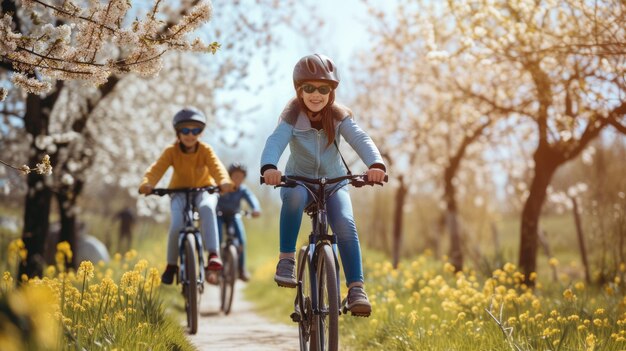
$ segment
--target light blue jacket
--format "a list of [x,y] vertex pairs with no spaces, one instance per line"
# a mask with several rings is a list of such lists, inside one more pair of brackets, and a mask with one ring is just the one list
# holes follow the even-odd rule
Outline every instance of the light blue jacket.
[[[288,159],[284,175],[295,175],[313,178],[326,177],[339,177],[347,174],[347,170],[342,161],[337,147],[333,144],[327,145],[328,141],[326,133],[323,129],[319,131],[311,126],[310,120],[300,109],[297,105],[297,100],[293,99],[288,105],[281,117],[279,124],[267,140],[261,158],[261,165],[262,169],[272,166],[276,166],[287,145],[289,145],[291,153]],[[333,107],[336,116],[335,121],[335,140],[339,146],[341,136],[355,151],[368,168],[376,164],[384,170],[384,162],[379,151],[371,139],[354,121],[347,110]]]

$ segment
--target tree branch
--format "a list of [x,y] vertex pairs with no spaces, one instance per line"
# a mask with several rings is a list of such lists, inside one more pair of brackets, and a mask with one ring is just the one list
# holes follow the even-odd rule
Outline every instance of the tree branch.
[[620,106],[613,110],[607,119],[609,124],[610,124],[622,134],[626,134],[626,125],[622,124],[618,119],[620,117],[624,117],[626,114],[626,102],[623,102]]
[[71,13],[66,11],[62,9],[46,3],[42,1],[38,0],[32,0],[35,2],[39,4],[44,7],[51,9],[54,11],[69,17],[73,18],[77,18],[97,25],[102,28],[106,29],[115,34],[116,30],[117,29],[109,27],[90,18],[85,17],[76,15],[75,13]]

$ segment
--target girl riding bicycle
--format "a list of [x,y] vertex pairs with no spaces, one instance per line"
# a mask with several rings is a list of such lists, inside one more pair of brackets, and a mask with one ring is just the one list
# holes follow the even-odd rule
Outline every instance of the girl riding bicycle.
[[[339,74],[333,60],[323,55],[313,54],[301,58],[294,67],[293,82],[297,96],[289,102],[281,114],[279,124],[267,140],[261,159],[261,172],[267,185],[280,185],[282,173],[276,166],[288,143],[291,153],[287,162],[285,174],[309,177],[336,177],[346,175],[348,169],[339,152],[338,145],[341,135],[368,167],[367,176],[371,182],[382,182],[385,176],[386,168],[380,153],[369,136],[356,125],[349,109],[335,102],[335,90],[339,83]],[[337,237],[339,250],[348,287],[347,308],[355,314],[369,315],[371,307],[364,289],[361,252],[348,189],[344,187],[329,199],[327,208],[330,225]],[[274,280],[280,286],[293,288],[297,285],[295,274],[295,253],[297,237],[301,224],[304,209],[311,200],[309,193],[302,187],[288,188],[284,186],[281,190],[282,207],[280,217],[280,253]],[[329,191],[343,183],[328,187]]]
[[[181,188],[202,187],[219,185],[221,192],[230,191],[232,185],[226,169],[213,150],[208,144],[199,141],[206,124],[206,116],[195,108],[185,108],[176,113],[172,122],[178,140],[166,148],[156,162],[147,169],[139,189],[141,194],[150,194],[167,169],[172,166],[174,171],[168,188]],[[216,275],[208,274],[212,271],[218,271],[222,269],[222,263],[219,257],[216,212],[217,196],[203,192],[196,195],[194,202],[199,214],[205,247],[209,253],[207,266],[205,267],[207,280]],[[171,196],[171,221],[167,249],[167,265],[161,279],[164,284],[172,284],[174,277],[178,273],[177,256],[179,232],[184,223],[185,194],[178,193]]]
[[243,222],[238,214],[240,210],[242,200],[246,201],[248,205],[252,210],[252,217],[258,217],[261,213],[261,209],[259,201],[253,193],[243,183],[247,174],[247,168],[243,165],[239,163],[234,163],[229,166],[228,171],[229,175],[233,182],[233,191],[220,197],[217,204],[218,218],[219,241],[222,242],[224,222],[224,216],[232,216],[234,223],[235,235],[239,241],[241,248],[241,253],[239,257],[239,278],[244,281],[249,281],[249,274],[245,266],[246,244],[246,237]]

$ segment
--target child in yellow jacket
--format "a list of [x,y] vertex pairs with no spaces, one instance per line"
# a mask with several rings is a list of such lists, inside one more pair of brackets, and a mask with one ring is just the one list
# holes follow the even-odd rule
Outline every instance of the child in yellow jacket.
[[[148,168],[139,189],[141,194],[150,194],[167,169],[171,166],[174,171],[168,188],[183,188],[202,187],[219,185],[221,192],[231,191],[232,182],[226,169],[213,150],[208,144],[199,141],[206,124],[206,118],[203,113],[193,108],[184,108],[174,116],[172,123],[177,135],[177,141],[165,148],[159,159]],[[199,213],[204,244],[209,253],[207,267],[207,280],[211,276],[208,271],[218,271],[222,269],[222,263],[219,257],[218,242],[218,232],[216,216],[217,195],[202,192],[197,194],[194,199],[194,203]],[[167,249],[167,266],[161,278],[164,284],[172,284],[174,276],[178,273],[177,257],[178,235],[184,223],[185,193],[176,193],[171,196],[171,221]]]

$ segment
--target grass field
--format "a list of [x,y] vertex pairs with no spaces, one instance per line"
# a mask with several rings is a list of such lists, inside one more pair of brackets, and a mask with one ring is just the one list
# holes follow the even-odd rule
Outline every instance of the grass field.
[[[399,268],[394,270],[386,254],[365,249],[363,253],[367,288],[374,310],[371,318],[340,317],[342,349],[367,350],[620,350],[626,349],[626,299],[620,283],[624,278],[625,265],[613,282],[599,287],[586,286],[582,281],[580,260],[572,221],[566,216],[557,216],[542,220],[543,229],[548,233],[552,257],[541,254],[538,260],[537,288],[531,291],[522,284],[522,276],[511,262],[517,255],[518,222],[510,220],[500,222],[502,264],[496,267],[495,254],[486,258],[495,267],[491,274],[481,274],[482,270],[470,269],[454,274],[452,267],[428,252],[403,260]],[[295,325],[288,317],[293,310],[294,290],[277,287],[272,279],[278,254],[278,224],[266,221],[260,225],[249,221],[248,228],[249,248],[253,277],[245,292],[247,298],[255,302],[259,312],[277,321]],[[302,228],[300,241],[305,240],[309,229]],[[486,252],[491,244],[485,242]],[[346,290],[342,285],[341,290],[345,296]],[[552,279],[556,270],[557,280]]]
[[[622,266],[613,281],[598,287],[586,286],[581,280],[581,266],[572,221],[568,216],[555,216],[543,219],[542,225],[548,236],[552,257],[541,253],[538,260],[537,288],[531,291],[521,284],[521,277],[512,263],[517,256],[518,223],[514,218],[497,223],[500,235],[500,250],[496,250],[488,236],[472,238],[481,249],[481,260],[466,259],[468,269],[455,275],[443,257],[422,251],[404,259],[398,269],[392,269],[387,254],[365,248],[363,254],[367,289],[375,311],[370,318],[340,317],[342,349],[371,350],[626,350],[626,299],[622,290],[626,266]],[[49,286],[53,295],[43,295],[39,292],[16,292],[10,289],[12,276],[4,275],[0,304],[6,312],[14,309],[10,302],[16,296],[25,301],[50,301],[51,310],[29,310],[31,321],[48,332],[38,334],[0,333],[1,342],[27,342],[42,350],[70,349],[95,343],[125,349],[142,342],[156,350],[192,350],[179,324],[184,317],[180,292],[175,287],[154,287],[165,262],[166,225],[142,220],[135,229],[135,252],[115,255],[110,265],[84,266],[78,273],[65,273],[49,268],[46,279],[31,281],[28,286]],[[255,304],[258,312],[274,320],[295,326],[289,317],[293,309],[294,290],[277,287],[272,279],[278,254],[278,236],[277,215],[269,209],[260,219],[245,219],[248,236],[248,264],[253,276],[244,293]],[[3,271],[14,272],[20,247],[7,245],[19,236],[13,232],[2,232],[1,239],[4,249],[0,254]],[[95,236],[105,238],[114,228],[107,220],[91,218],[90,227]],[[109,296],[112,302],[107,308],[109,318],[102,318],[102,296]],[[53,316],[61,328],[42,322],[44,315]],[[310,228],[305,220],[299,242],[305,242]],[[485,267],[492,267],[491,273],[484,275]],[[130,327],[137,331],[128,334]],[[10,336],[19,335],[18,341]]]

